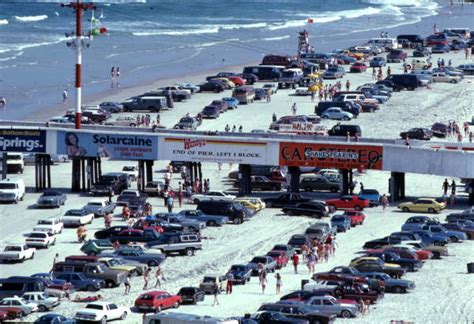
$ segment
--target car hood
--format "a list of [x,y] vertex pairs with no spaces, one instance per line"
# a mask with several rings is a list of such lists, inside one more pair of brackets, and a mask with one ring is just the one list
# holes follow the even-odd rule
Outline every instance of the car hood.
[[2,189],[1,191],[0,189],[0,194],[14,194],[20,191],[17,189]]

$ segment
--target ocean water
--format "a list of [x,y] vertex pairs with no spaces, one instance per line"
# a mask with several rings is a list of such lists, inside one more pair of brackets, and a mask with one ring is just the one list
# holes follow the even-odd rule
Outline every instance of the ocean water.
[[[87,97],[110,89],[109,71],[111,66],[120,66],[122,74],[122,87],[150,80],[194,73],[204,69],[209,69],[259,60],[266,53],[295,54],[297,32],[305,28],[310,32],[311,40],[317,50],[333,37],[347,37],[360,31],[373,31],[375,37],[382,29],[416,23],[426,16],[436,15],[439,7],[437,1],[425,0],[207,0],[98,0],[95,12],[87,11],[83,18],[85,31],[98,27],[105,27],[109,31],[108,35],[94,37],[90,48],[84,50],[84,93]],[[63,89],[73,90],[74,64],[74,52],[66,46],[66,34],[74,31],[75,22],[73,10],[60,7],[60,0],[10,0],[6,3],[0,2],[0,96],[6,96],[11,109],[7,112],[0,112],[0,118],[24,118],[39,108],[58,104]],[[93,16],[101,21],[93,25],[90,21]],[[308,24],[308,18],[313,20],[313,24]]]

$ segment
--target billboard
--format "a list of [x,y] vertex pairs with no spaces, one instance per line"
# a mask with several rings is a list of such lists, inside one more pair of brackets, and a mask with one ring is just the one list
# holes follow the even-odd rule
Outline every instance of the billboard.
[[181,161],[203,162],[207,161],[211,162],[230,163],[255,164],[265,165],[267,162],[267,143],[254,141],[234,141],[203,138],[186,138],[164,137],[163,144],[160,148],[160,158]]
[[158,156],[158,140],[157,136],[152,136],[129,134],[92,133],[72,131],[58,131],[57,136],[57,153],[78,157],[106,157],[117,160],[157,160]]
[[312,143],[289,143],[281,142],[279,152],[279,164],[289,166],[311,166],[323,168],[352,169],[373,169],[382,170],[383,164],[383,147],[374,145],[343,144],[321,143],[314,144]]
[[22,129],[0,129],[0,151],[5,152],[13,152],[36,153],[46,153],[46,131],[42,130]]
[[279,127],[278,133],[294,133],[324,135],[328,134],[327,133],[327,129],[325,125],[319,124],[308,123],[300,122],[294,122],[290,124],[281,124],[277,127]]

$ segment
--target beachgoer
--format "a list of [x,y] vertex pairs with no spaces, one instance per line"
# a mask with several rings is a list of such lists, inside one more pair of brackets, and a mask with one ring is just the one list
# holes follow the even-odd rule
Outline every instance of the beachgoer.
[[331,243],[332,247],[332,254],[335,255],[336,249],[338,246],[338,244],[335,236],[334,236]]
[[295,115],[296,115],[297,111],[297,108],[296,103],[293,103],[292,107],[291,108],[292,114]]
[[453,179],[452,182],[450,186],[451,190],[452,195],[453,194],[456,194],[456,183]]
[[383,209],[384,212],[389,203],[388,198],[385,193],[384,195],[383,193],[383,196],[381,198],[381,202]]
[[161,289],[161,285],[162,271],[160,267],[158,266],[155,273],[156,282],[154,288],[158,288],[157,287]]
[[442,185],[443,193],[446,194],[447,194],[449,187],[449,183],[447,179],[445,177],[445,179]]
[[262,271],[262,278],[260,282],[262,291],[262,294],[266,293],[265,292],[267,282],[268,282],[266,278],[266,271]]
[[219,287],[216,285],[215,285],[212,290],[212,293],[214,297],[213,305],[211,306],[220,305],[219,303],[218,296],[220,292]]
[[233,125],[232,130],[232,132],[236,132],[236,125]]
[[271,91],[268,91],[267,95],[266,100],[268,103],[271,102]]
[[115,68],[116,67],[112,66],[111,71],[111,78],[114,79],[115,77]]
[[243,127],[244,126],[240,125],[238,130],[241,134],[243,131]]
[[229,271],[226,276],[227,280],[226,289],[226,294],[232,294],[233,288],[233,284],[234,278],[233,274]]
[[276,294],[280,294],[281,289],[282,285],[282,279],[280,274],[278,273],[277,272],[275,276],[276,280]]
[[292,257],[292,261],[294,268],[295,275],[297,272],[297,270],[299,262],[299,258],[297,254],[295,252]]
[[228,123],[225,127],[225,132],[230,132],[230,127]]
[[360,192],[361,194],[364,190],[364,186],[362,182],[360,184]]
[[62,94],[63,102],[63,103],[67,103],[68,96],[68,92],[67,89],[65,89]]
[[108,213],[104,216],[104,224],[106,229],[110,228],[111,226],[111,225],[113,218],[111,213],[110,212]]
[[352,195],[353,195],[354,190],[356,186],[355,182],[353,181],[352,180],[349,186],[349,194]]
[[346,87],[346,91],[350,91],[350,89],[351,83],[349,79],[346,81],[346,85],[345,85]]
[[272,118],[272,122],[276,122],[277,121],[277,117],[276,113],[273,113]]
[[124,284],[125,288],[125,295],[128,295],[130,293],[131,285],[131,273],[129,273],[126,277]]
[[143,276],[144,282],[143,290],[147,290],[148,288],[149,277],[151,270],[151,268],[149,268],[144,272]]

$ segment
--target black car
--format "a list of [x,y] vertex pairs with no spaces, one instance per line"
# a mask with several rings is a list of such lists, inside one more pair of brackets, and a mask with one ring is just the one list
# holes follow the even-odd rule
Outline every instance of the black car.
[[287,206],[282,208],[282,212],[290,216],[296,215],[297,216],[307,216],[319,218],[327,216],[328,210],[326,204],[322,202],[313,202],[309,201],[311,202],[299,203],[293,206]]
[[252,85],[260,80],[258,78],[255,74],[249,73],[243,73],[239,75],[242,79],[246,80],[246,84],[248,85]]
[[373,257],[377,257],[381,259],[385,262],[399,265],[403,268],[407,269],[407,271],[414,271],[419,270],[422,266],[422,262],[418,260],[409,259],[400,257],[400,256],[393,252],[373,252],[366,255]]
[[184,304],[194,304],[194,305],[201,301],[204,301],[205,297],[205,294],[203,290],[197,287],[182,287],[177,294],[177,295],[181,296],[183,305]]
[[[384,80],[390,81],[394,84],[392,88],[396,91],[400,91],[405,89],[410,90],[414,90],[420,86],[420,82],[415,74],[393,74],[389,76]],[[388,86],[390,85],[383,83],[384,84]],[[380,81],[376,82],[379,83]]]
[[271,208],[281,208],[285,207],[289,205],[296,205],[297,203],[301,203],[310,201],[312,199],[304,197],[299,194],[284,193],[284,194],[274,197],[265,198],[263,199],[266,205],[266,207]]
[[267,311],[261,311],[251,315],[251,318],[258,322],[258,323],[271,324],[306,324],[310,323],[306,320],[302,319],[291,318],[286,316],[279,312]]
[[120,225],[116,226],[113,226],[109,228],[97,231],[94,233],[94,237],[97,239],[107,239],[114,235],[118,234],[120,232],[129,228],[129,226],[125,225]]
[[264,89],[259,88],[255,89],[255,100],[265,100],[267,98],[268,94],[266,90]]
[[359,115],[362,108],[360,105],[354,102],[348,101],[320,101],[316,107],[315,105],[315,109],[314,113],[320,116],[328,109],[334,107],[336,107],[340,108],[345,111],[349,112],[353,114],[356,119],[358,115]]
[[237,202],[229,201],[205,200],[199,202],[197,206],[197,210],[199,210],[206,214],[213,215],[227,216],[232,223],[236,224],[240,224],[244,222],[249,216],[245,207],[241,204]]
[[413,57],[423,57],[428,56],[430,55],[430,51],[425,47],[417,47],[413,52]]
[[233,276],[234,277],[233,282],[234,283],[240,283],[244,285],[245,285],[246,282],[249,282],[252,274],[252,269],[246,265],[240,264],[234,264],[236,265],[232,265],[229,271]]
[[120,232],[112,235],[108,238],[113,242],[117,241],[121,244],[125,244],[133,242],[144,243],[148,243],[146,244],[152,245],[156,242],[158,242],[160,238],[160,234],[151,228],[146,228],[142,230],[138,230],[130,228]]
[[207,118],[212,119],[218,118],[221,112],[219,108],[220,107],[212,106],[206,106],[202,111],[201,113],[203,118]]
[[330,295],[334,294],[336,287],[332,288],[329,288],[319,289],[311,291],[307,290],[300,290],[294,291],[288,294],[281,297],[279,301],[296,300],[304,301],[308,299],[309,299],[314,296],[319,296]]
[[407,139],[407,138],[411,139],[422,140],[430,140],[432,136],[432,132],[428,129],[424,128],[413,128],[405,132],[400,132],[400,137],[403,139]]
[[328,132],[329,137],[330,136],[347,136],[347,132],[351,136],[355,136],[356,134],[360,137],[362,136],[362,132],[360,126],[358,125],[340,124],[333,126]]
[[[281,181],[277,181],[271,180],[265,176],[251,176],[251,180],[250,184],[252,190],[273,191],[280,191],[282,188],[282,183]],[[234,184],[235,188],[239,186],[239,182],[237,180]]]
[[382,238],[369,241],[365,242],[364,246],[363,244],[363,249],[378,249],[384,246],[389,245],[401,244],[402,242],[400,238],[391,237],[387,236],[387,237]]
[[308,246],[311,246],[311,241],[307,236],[300,234],[294,234],[290,239],[287,244],[295,249],[295,252],[300,254],[301,252],[301,246],[305,244]]
[[219,83],[215,82],[207,82],[207,83],[200,85],[200,92],[212,92],[219,93],[223,91],[225,89],[223,85]]
[[442,138],[444,138],[447,136],[448,132],[448,125],[447,125],[443,123],[434,123],[431,128],[431,131],[433,135],[434,136]]
[[336,317],[335,315],[330,316],[322,315],[319,311],[314,309],[314,308],[304,304],[296,302],[279,302],[281,303],[267,304],[263,304],[257,311],[267,311],[278,312],[283,314],[289,317],[294,318],[307,320],[311,323],[332,323]]

